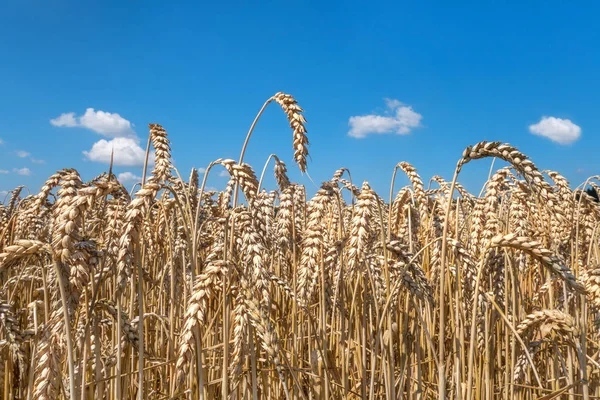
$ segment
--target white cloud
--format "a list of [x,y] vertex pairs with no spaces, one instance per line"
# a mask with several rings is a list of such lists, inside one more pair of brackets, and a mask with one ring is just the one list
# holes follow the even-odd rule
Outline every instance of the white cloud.
[[119,174],[117,178],[119,182],[123,183],[124,184],[128,183],[131,184],[141,182],[142,178],[130,172],[124,172]]
[[386,134],[393,133],[402,135],[410,133],[412,129],[420,126],[422,115],[414,111],[411,106],[408,106],[395,99],[385,99],[387,109],[385,115],[372,114],[360,116],[354,116],[350,117],[349,122],[350,129],[348,135],[355,138],[364,138],[370,134]]
[[9,174],[9,171],[8,170],[0,169],[0,174]]
[[51,124],[58,127],[81,127],[89,129],[104,136],[113,138],[122,137],[134,137],[133,124],[116,113],[112,113],[99,110],[95,112],[94,108],[87,108],[84,115],[77,117],[74,112],[64,113],[58,117],[50,120]]
[[45,164],[45,160],[38,159],[32,158],[31,157],[31,162],[35,164]]
[[8,191],[4,190],[0,190],[0,196],[4,197],[5,196],[9,193]]
[[30,156],[30,153],[25,151],[20,150],[15,152],[17,156],[21,158],[25,158]]
[[4,143],[4,142],[1,138],[0,140],[0,145],[3,145]]
[[200,167],[201,168],[197,168],[198,175],[199,174],[205,174],[206,170],[206,168]]
[[88,108],[85,113],[80,119],[80,123],[82,126],[92,130],[105,136],[112,137],[132,136],[134,133],[132,129],[132,124],[127,120],[121,117],[119,114],[106,112],[100,110],[96,111],[92,108]]
[[25,176],[29,176],[31,175],[31,171],[29,168],[23,167],[25,168],[16,169],[18,168],[13,168],[13,172],[17,173],[19,175]]
[[227,170],[223,170],[219,172],[218,176],[221,177],[230,177],[230,175],[228,171]]
[[553,117],[548,117],[544,116],[537,124],[533,124],[528,127],[531,133],[548,138],[553,141],[562,145],[570,144],[578,140],[581,135],[581,128],[570,120]]
[[108,141],[103,139],[95,143],[92,147],[90,151],[85,151],[83,152],[88,160],[109,164],[111,159],[111,154],[114,149],[114,166],[143,166],[145,158],[145,150],[140,147],[138,138],[129,138],[119,137]]
[[62,114],[58,117],[50,120],[50,122],[53,126],[62,127],[75,127],[79,125],[75,116],[75,112],[72,112],[68,113],[64,113]]

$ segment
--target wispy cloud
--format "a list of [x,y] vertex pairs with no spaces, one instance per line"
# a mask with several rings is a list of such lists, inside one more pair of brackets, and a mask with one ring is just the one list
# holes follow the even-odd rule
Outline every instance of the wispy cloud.
[[19,158],[29,158],[32,163],[37,164],[44,164],[45,162],[44,160],[33,158],[35,157],[31,157],[31,153],[21,150],[15,151],[15,153]]
[[29,158],[30,161],[35,164],[45,164],[45,161],[41,159],[37,159],[31,156],[31,153],[23,150],[17,150],[19,151],[15,151],[16,156],[20,158]]
[[9,171],[8,170],[0,169],[0,174],[9,174]]
[[25,167],[23,168],[14,168],[13,171],[14,172],[19,175],[25,176],[29,176],[31,175],[31,171],[29,168]]
[[386,110],[383,115],[375,114],[371,114],[359,116],[353,116],[349,118],[349,124],[350,128],[348,135],[355,138],[364,138],[371,134],[397,134],[402,135],[409,134],[415,128],[419,127],[422,119],[422,115],[414,111],[411,106],[406,105],[395,99],[385,99],[386,103]]
[[0,140],[0,145],[3,145],[4,143],[4,142],[1,138]]
[[230,177],[230,175],[228,171],[227,170],[223,170],[219,172],[218,176],[221,177]]
[[80,116],[76,116],[74,112],[64,113],[58,117],[50,120],[51,125],[59,127],[80,127],[89,129],[104,136],[113,138],[120,137],[130,137],[135,136],[131,122],[121,116],[117,113],[112,113],[99,110],[95,112],[94,108],[87,108],[85,113]]
[[[5,190],[0,190],[0,195],[1,197],[5,197],[9,192]],[[0,200],[4,200],[2,199],[0,199]]]
[[538,123],[530,125],[529,128],[530,132],[536,135],[542,136],[562,145],[570,144],[578,140],[581,135],[581,128],[570,120],[553,117],[544,116]]
[[206,168],[202,167],[198,168],[197,169],[198,174],[205,174],[206,172]]

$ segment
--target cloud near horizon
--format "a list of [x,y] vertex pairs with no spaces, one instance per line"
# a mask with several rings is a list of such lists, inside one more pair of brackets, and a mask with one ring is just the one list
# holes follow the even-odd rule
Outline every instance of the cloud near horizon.
[[364,138],[371,134],[392,134],[405,135],[410,133],[413,129],[421,126],[422,115],[414,111],[412,107],[404,104],[398,100],[394,99],[385,99],[386,103],[386,111],[384,115],[373,114],[358,116],[353,116],[349,118],[349,124],[350,128],[348,136],[360,139]]
[[573,143],[579,139],[581,135],[581,128],[568,119],[562,119],[560,118],[543,116],[539,122],[529,126],[529,130],[532,134],[545,137],[561,145],[565,145]]

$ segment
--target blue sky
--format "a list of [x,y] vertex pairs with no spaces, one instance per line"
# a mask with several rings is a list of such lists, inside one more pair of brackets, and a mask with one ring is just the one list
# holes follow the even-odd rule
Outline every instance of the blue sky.
[[[415,2],[212,2],[22,1],[8,0],[0,13],[0,89],[0,192],[22,184],[37,193],[46,178],[61,167],[76,167],[87,180],[107,169],[104,151],[117,142],[124,158],[115,172],[141,176],[137,146],[145,147],[148,122],[161,123],[169,132],[176,166],[185,177],[192,167],[203,167],[218,157],[237,158],[249,125],[265,100],[280,90],[294,95],[306,112],[311,158],[307,169],[316,183],[328,179],[338,167],[349,167],[357,185],[366,179],[385,197],[394,165],[402,160],[413,163],[426,181],[434,174],[451,179],[456,162],[465,146],[485,139],[510,142],[531,157],[540,168],[558,170],[575,185],[600,172],[598,98],[600,91],[600,31],[596,19],[600,7],[592,3],[555,1]],[[287,163],[292,179],[312,187],[312,183],[294,167],[291,130],[276,103],[267,110],[256,129],[245,158],[259,174],[269,154],[275,153]],[[488,174],[489,160],[469,164],[459,178],[472,191],[477,192]],[[208,180],[213,187],[224,188],[227,179],[216,174]],[[396,188],[408,183],[404,177],[398,178]]]

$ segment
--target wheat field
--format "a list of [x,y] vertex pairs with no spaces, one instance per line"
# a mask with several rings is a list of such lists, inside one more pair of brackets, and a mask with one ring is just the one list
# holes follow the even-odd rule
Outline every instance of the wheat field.
[[[245,150],[261,113],[270,104],[281,107],[291,124],[294,162],[303,173],[307,170],[308,141],[303,110],[290,94],[277,93],[265,103],[248,133],[239,160],[217,159],[209,165],[201,183],[196,169],[185,180],[173,166],[167,133],[160,124],[149,124],[149,153],[154,152],[154,165],[131,195],[110,170],[86,183],[75,169],[62,169],[50,177],[38,194],[21,197],[22,187],[14,189],[5,205],[0,205],[0,395],[2,399],[369,399],[600,399],[600,264],[599,242],[600,205],[585,189],[600,190],[598,175],[574,190],[560,173],[541,170],[514,146],[497,142],[481,142],[465,148],[454,169],[424,182],[413,165],[401,161],[391,172],[390,193],[378,194],[366,183],[352,182],[350,170],[342,167],[308,199],[304,186],[290,182],[282,155],[270,157],[265,168],[273,166],[277,187],[267,192],[251,166],[243,162]],[[463,165],[485,159],[501,159],[509,165],[492,172],[481,194],[471,194],[458,182]],[[231,178],[223,191],[206,191],[206,180],[215,166],[224,166]],[[411,184],[396,191],[393,183],[399,174],[406,174]]]

